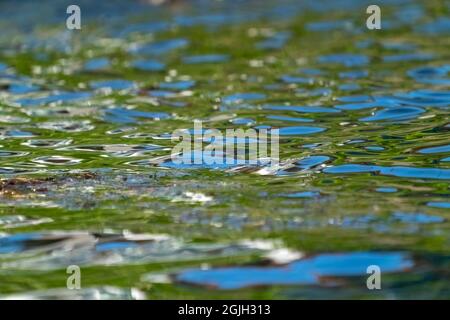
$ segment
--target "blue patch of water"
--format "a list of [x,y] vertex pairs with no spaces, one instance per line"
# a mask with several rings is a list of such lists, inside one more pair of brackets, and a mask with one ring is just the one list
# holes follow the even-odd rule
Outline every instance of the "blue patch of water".
[[314,83],[314,79],[310,78],[301,77],[297,76],[286,75],[282,75],[280,78],[281,81],[285,83],[302,84],[310,84],[310,85]]
[[375,189],[377,192],[386,193],[394,193],[398,191],[398,189],[393,187],[380,187]]
[[382,42],[383,49],[384,48],[389,50],[402,51],[412,51],[416,50],[417,46],[415,44],[402,42],[398,42],[384,41],[386,42]]
[[182,62],[186,64],[194,64],[213,63],[220,63],[225,62],[229,60],[229,56],[224,54],[209,54],[207,55],[197,55],[184,57],[182,58]]
[[177,49],[185,47],[189,44],[188,40],[181,38],[174,39],[164,40],[147,44],[139,47],[131,51],[140,54],[147,55],[151,55],[158,56],[165,55]]
[[168,82],[164,82],[159,84],[159,88],[163,89],[174,90],[187,90],[195,86],[196,82],[192,80],[189,80],[185,81],[180,81]]
[[127,25],[124,29],[120,31],[119,36],[122,37],[126,36],[132,33],[151,33],[158,32],[166,30],[170,27],[170,24],[166,22],[160,21],[154,21],[156,22],[151,22],[136,24]]
[[442,145],[444,146],[440,146],[425,148],[421,149],[418,151],[419,153],[428,154],[441,153],[445,153],[450,152],[450,145]]
[[369,63],[369,59],[367,56],[358,54],[329,54],[331,55],[327,55],[319,56],[317,60],[320,63],[324,63],[339,64],[348,67],[353,67],[366,65]]
[[293,126],[291,127],[283,127],[279,129],[279,135],[282,136],[286,136],[305,135],[312,134],[325,131],[327,129],[319,127],[298,126]]
[[15,100],[15,102],[21,105],[26,107],[43,105],[52,103],[73,102],[71,101],[81,100],[89,98],[92,94],[88,92],[56,92],[45,97],[33,98],[23,98]]
[[95,247],[97,252],[103,252],[117,250],[121,250],[133,247],[137,247],[140,246],[136,243],[130,242],[121,242],[118,241],[114,242],[110,242],[97,244]]
[[327,72],[323,70],[314,68],[302,68],[298,70],[298,72],[309,76],[322,76],[327,74]]
[[176,96],[176,93],[172,91],[162,90],[150,90],[148,93],[150,96],[160,98],[172,98]]
[[413,261],[407,254],[400,252],[351,252],[349,253],[338,253],[322,254],[296,261],[284,266],[269,267],[257,266],[227,267],[207,269],[208,270],[194,269],[186,270],[175,276],[176,281],[194,285],[202,285],[219,289],[228,290],[238,289],[246,287],[265,285],[319,285],[322,278],[331,277],[339,277],[366,276],[367,267],[371,265],[378,265],[384,273],[401,272],[413,267]]
[[420,32],[422,32],[430,35],[449,34],[450,34],[450,18],[446,17],[441,17],[433,21],[428,23],[420,26],[417,26],[416,29]]
[[118,79],[113,79],[115,80],[96,81],[90,82],[90,84],[91,88],[96,89],[102,89],[121,90],[128,90],[136,88],[136,84],[134,82],[126,80]]
[[26,242],[32,240],[39,238],[39,234],[35,233],[22,233],[24,234],[19,233],[19,234],[10,235],[2,237],[0,237],[0,254],[20,253],[26,249]]
[[360,103],[364,102],[368,102],[372,100],[370,96],[366,95],[353,95],[349,96],[344,96],[338,97],[335,99],[341,102],[353,103],[357,102]]
[[395,62],[414,61],[426,61],[431,60],[434,58],[434,54],[428,53],[409,53],[407,54],[403,54],[387,55],[383,57],[383,61],[386,62]]
[[266,95],[262,93],[238,93],[226,96],[221,100],[225,104],[237,104],[241,103],[245,101],[256,100],[261,100],[266,98]]
[[306,25],[306,29],[310,31],[319,32],[325,32],[339,30],[350,31],[354,29],[354,26],[352,22],[348,20],[335,20],[331,21],[322,21],[307,23]]
[[393,221],[396,221],[404,223],[422,224],[435,223],[440,223],[446,220],[442,217],[430,215],[422,213],[412,213],[398,212],[394,212],[391,217]]
[[3,72],[7,70],[7,65],[3,63],[0,62],[0,72]]
[[263,109],[270,110],[276,110],[291,111],[303,113],[337,113],[341,111],[333,108],[322,107],[318,106],[285,106],[269,105],[265,105],[264,104]]
[[179,155],[172,155],[171,159],[169,159],[159,164],[159,166],[168,168],[179,169],[208,169],[223,170],[232,168],[241,165],[249,166],[249,161],[244,159],[237,159],[233,156],[224,154],[223,152],[217,151],[213,154],[212,152],[204,151],[199,151],[193,150],[189,152],[187,151]]
[[400,121],[412,119],[417,117],[421,114],[425,112],[425,110],[421,108],[417,107],[408,107],[395,107],[381,110],[377,112],[373,115],[368,117],[362,118],[359,120],[368,122],[373,121]]
[[237,125],[251,125],[255,123],[256,122],[252,119],[248,118],[236,118],[231,120],[231,123]]
[[344,91],[353,91],[360,90],[361,88],[361,86],[359,84],[355,83],[345,83],[338,86],[338,89]]
[[33,84],[25,83],[14,83],[9,86],[8,91],[13,94],[24,94],[38,91],[39,89],[40,91],[40,87]]
[[306,191],[302,192],[298,192],[285,194],[282,194],[283,197],[292,198],[315,198],[320,196],[320,192],[316,191]]
[[450,209],[450,202],[429,202],[428,201],[427,206],[432,207],[441,208]]
[[83,69],[87,71],[95,71],[102,70],[106,69],[110,67],[110,62],[108,58],[93,58],[95,59],[88,60],[84,65]]
[[396,166],[390,167],[376,166],[357,164],[345,164],[326,168],[322,172],[329,173],[339,174],[356,173],[377,173],[383,175],[400,177],[407,178],[430,179],[450,180],[450,169],[426,168],[406,167]]
[[125,124],[126,123],[137,123],[139,118],[155,120],[164,119],[170,118],[168,114],[163,112],[152,112],[140,111],[132,109],[120,108],[105,109],[105,113],[103,119],[108,122]]
[[384,149],[383,147],[379,146],[368,146],[364,147],[366,150],[371,151],[383,151]]
[[270,119],[282,121],[300,122],[314,122],[314,120],[312,119],[304,118],[292,117],[284,116],[270,115],[265,118]]
[[155,60],[137,60],[139,61],[135,61],[130,65],[136,69],[143,71],[161,71],[165,69],[166,68],[165,64]]
[[292,33],[288,32],[277,32],[277,33],[271,36],[267,39],[259,42],[256,45],[257,48],[262,49],[279,49],[285,46],[285,45],[290,38]]
[[436,107],[447,107],[450,101],[450,91],[445,91],[427,90],[421,89],[423,90],[417,90],[405,93],[396,93],[391,97],[384,97],[384,101],[425,107],[433,106]]
[[339,77],[343,79],[358,79],[365,78],[369,75],[368,71],[364,70],[353,70],[349,71],[339,72]]
[[317,156],[309,156],[300,160],[297,162],[296,163],[297,166],[303,169],[309,169],[325,163],[332,159],[331,158],[327,156],[323,156],[319,155]]
[[342,110],[359,110],[377,107],[381,106],[380,105],[380,103],[374,102],[362,102],[358,103],[351,103],[339,105],[336,105],[335,108]]

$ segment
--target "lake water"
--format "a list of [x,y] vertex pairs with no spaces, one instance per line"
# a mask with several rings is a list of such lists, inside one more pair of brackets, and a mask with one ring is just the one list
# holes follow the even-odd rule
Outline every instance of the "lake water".
[[[0,297],[112,299],[222,298],[245,299],[299,299],[336,298],[367,299],[450,298],[450,190],[450,4],[446,1],[391,0],[381,2],[382,30],[366,29],[368,1],[353,0],[301,1],[170,1],[157,6],[148,1],[80,1],[82,30],[66,29],[66,1],[52,1],[1,1],[0,8]],[[171,159],[171,133],[177,129],[193,129],[193,120],[202,120],[204,128],[280,129],[280,166],[271,168],[252,165],[175,164]],[[66,290],[68,265],[81,267],[81,290]],[[370,264],[380,266],[382,290],[368,290],[366,284]]]

